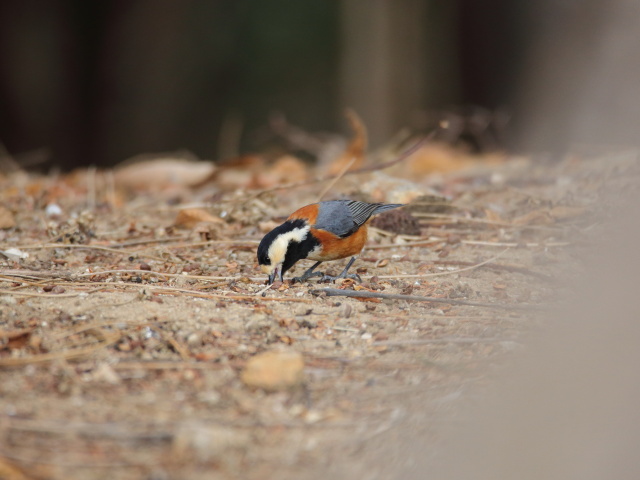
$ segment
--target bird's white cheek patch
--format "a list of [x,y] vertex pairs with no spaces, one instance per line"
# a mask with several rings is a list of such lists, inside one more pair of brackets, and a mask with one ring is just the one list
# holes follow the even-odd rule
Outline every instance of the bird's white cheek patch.
[[308,226],[303,228],[296,228],[290,231],[280,235],[275,239],[269,248],[268,255],[272,265],[276,265],[283,262],[287,251],[288,246],[291,241],[302,242],[306,237],[310,229]]

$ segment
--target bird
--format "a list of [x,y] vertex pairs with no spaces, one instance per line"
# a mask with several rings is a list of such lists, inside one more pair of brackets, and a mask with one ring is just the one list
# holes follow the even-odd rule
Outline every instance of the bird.
[[[282,282],[285,273],[299,260],[308,259],[317,261],[300,277],[294,277],[293,282],[303,282],[310,278],[317,276],[322,277],[320,281],[335,280],[341,278],[361,279],[357,274],[348,274],[348,271],[363,248],[367,239],[367,221],[374,215],[406,205],[404,204],[367,203],[353,200],[330,200],[303,206],[294,212],[282,223],[264,236],[257,249],[257,258],[262,272],[267,274],[269,286],[278,278]],[[322,262],[341,259],[351,257],[343,271],[335,277],[314,271]]]

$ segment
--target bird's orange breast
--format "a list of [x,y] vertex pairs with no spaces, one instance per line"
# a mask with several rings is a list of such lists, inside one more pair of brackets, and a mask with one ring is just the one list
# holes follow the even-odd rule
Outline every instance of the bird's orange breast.
[[318,261],[324,261],[335,260],[352,256],[359,254],[365,245],[367,238],[367,226],[363,225],[353,234],[345,238],[341,238],[334,234],[325,230],[319,229],[311,228],[310,232],[320,243],[322,247],[319,251],[313,252],[307,258]]

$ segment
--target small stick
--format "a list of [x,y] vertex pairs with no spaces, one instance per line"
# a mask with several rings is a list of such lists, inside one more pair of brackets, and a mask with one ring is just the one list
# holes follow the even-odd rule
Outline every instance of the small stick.
[[466,245],[487,246],[498,247],[517,248],[521,247],[534,248],[542,247],[546,248],[551,247],[563,247],[572,245],[570,242],[559,242],[537,243],[497,242],[482,241],[466,240],[462,240],[461,243]]
[[372,346],[404,346],[438,344],[463,344],[486,343],[498,343],[506,341],[511,341],[501,338],[464,337],[460,338],[454,337],[447,337],[443,338],[426,339],[412,340],[400,340],[378,341],[372,343]]
[[389,294],[377,292],[347,290],[343,290],[332,288],[310,290],[313,295],[319,295],[324,293],[328,296],[343,296],[357,298],[373,298],[425,302],[440,303],[455,305],[470,306],[490,308],[521,310],[535,310],[541,308],[534,305],[517,305],[497,304],[442,298],[395,294]]
[[[526,268],[513,265],[491,264],[487,264],[487,268],[500,271],[505,271],[523,274],[533,276],[545,280],[551,280],[554,278],[552,276],[538,272],[530,270]],[[468,266],[473,266],[470,262],[450,260],[435,260],[433,263],[436,265],[445,265]]]
[[115,343],[121,338],[121,334],[115,334],[111,335],[104,335],[104,340],[88,346],[70,349],[58,352],[52,352],[32,355],[24,357],[10,357],[0,358],[0,367],[8,367],[21,366],[30,364],[47,362],[60,359],[69,359],[90,354],[100,349],[111,345]]
[[494,261],[500,257],[511,248],[508,247],[496,255],[480,263],[471,265],[471,266],[455,270],[445,272],[441,272],[425,274],[410,274],[388,275],[383,275],[377,277],[379,278],[418,278],[438,276],[449,275],[471,270],[475,269],[488,264]]
[[463,217],[452,215],[436,213],[420,212],[414,212],[411,214],[415,217],[450,220],[453,224],[464,223],[473,223],[501,227],[523,229],[550,230],[563,230],[563,227],[542,225],[522,225],[505,222],[494,221],[481,218],[467,217]]
[[172,236],[174,237],[169,237],[157,239],[143,239],[135,240],[113,244],[110,245],[110,248],[123,248],[131,246],[145,245],[149,244],[158,243],[166,243],[174,241],[188,240],[191,237],[187,236]]
[[74,297],[78,296],[83,292],[73,293],[62,293],[58,294],[54,293],[49,294],[45,293],[41,293],[27,292],[12,290],[0,290],[0,295],[13,295],[33,297],[57,298]]
[[354,155],[350,160],[337,175],[333,179],[325,188],[319,196],[318,201],[322,201],[325,196],[333,187],[346,173],[351,167],[358,158]]

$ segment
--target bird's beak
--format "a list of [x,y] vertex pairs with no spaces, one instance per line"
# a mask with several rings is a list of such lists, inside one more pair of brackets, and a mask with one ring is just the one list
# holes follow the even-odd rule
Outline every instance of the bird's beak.
[[273,284],[277,276],[281,282],[283,282],[283,275],[282,270],[280,266],[276,266],[273,271],[269,274],[269,285]]

